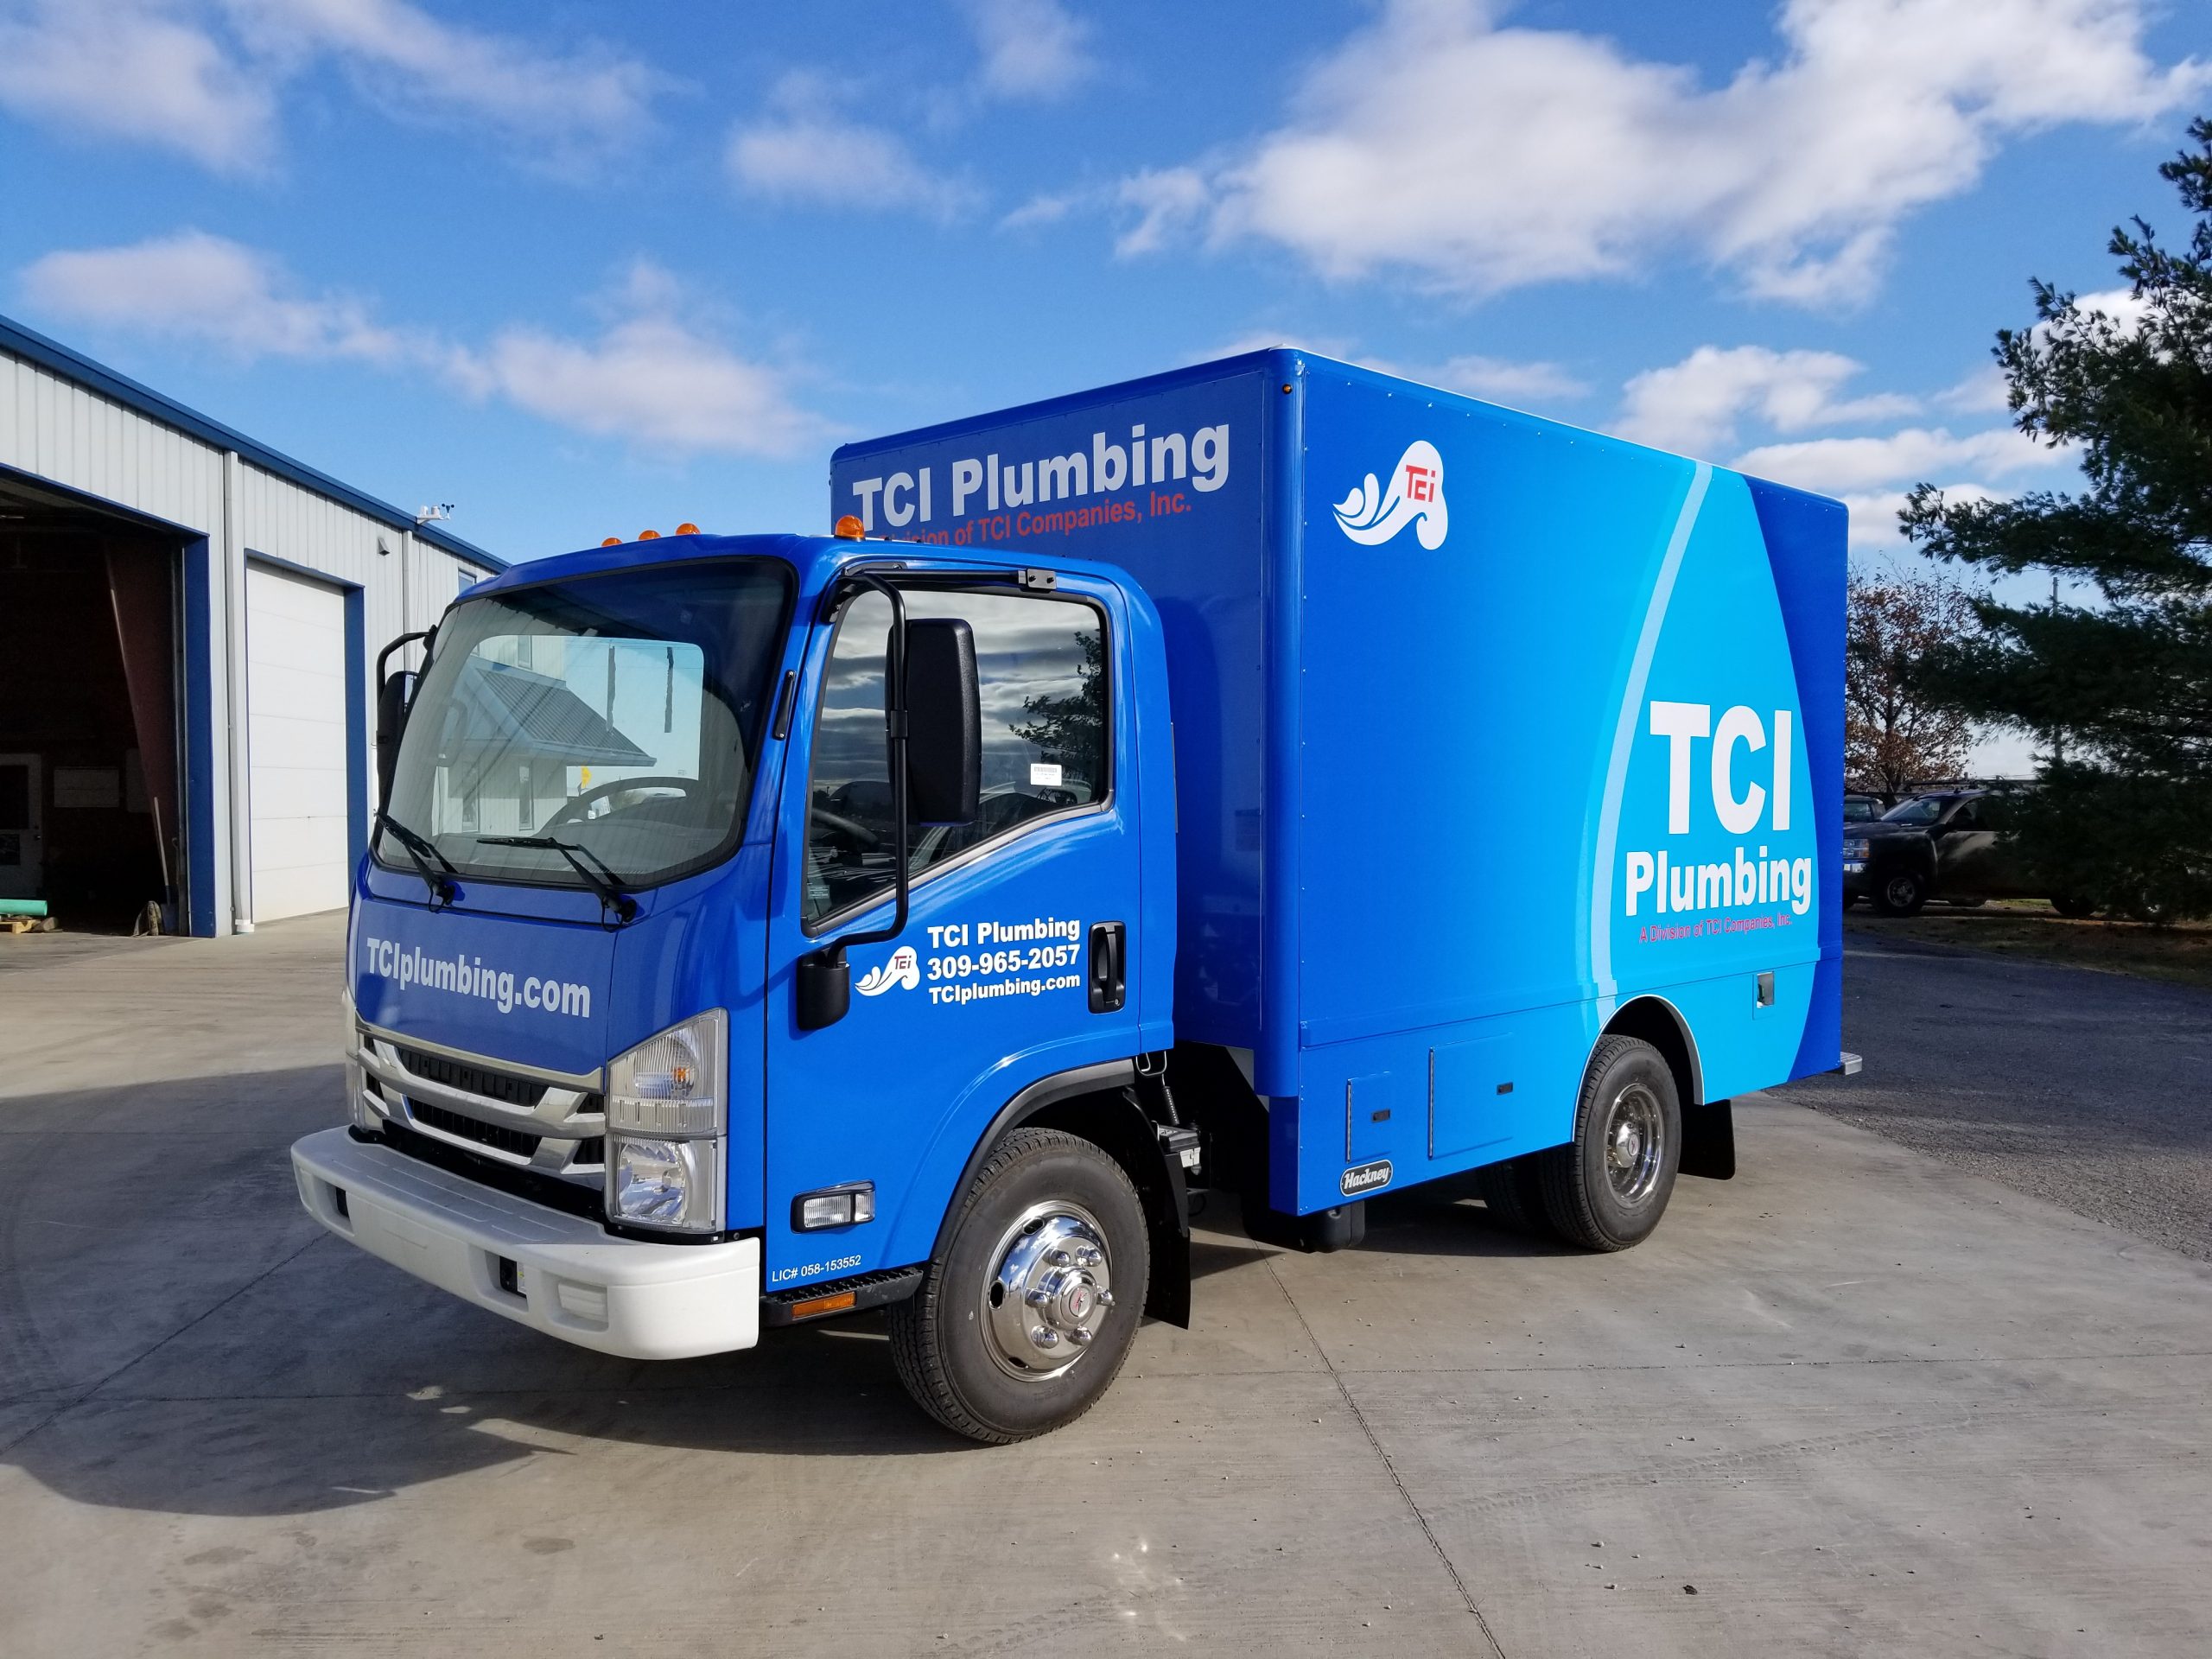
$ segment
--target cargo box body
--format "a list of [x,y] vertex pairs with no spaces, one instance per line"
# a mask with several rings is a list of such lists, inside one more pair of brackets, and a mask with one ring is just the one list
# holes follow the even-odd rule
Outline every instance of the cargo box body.
[[1587,1054],[1611,1020],[1641,1000],[1663,1005],[1689,1039],[1694,1098],[1715,1101],[1839,1065],[1845,509],[1834,501],[1295,351],[1267,352],[842,449],[832,465],[833,511],[863,515],[870,533],[1000,555],[1014,549],[1118,564],[1149,593],[1164,621],[1176,755],[1178,938],[1136,941],[1142,971],[1173,974],[1177,1039],[1234,1049],[1269,1109],[1274,1207],[1297,1214],[1567,1141]]

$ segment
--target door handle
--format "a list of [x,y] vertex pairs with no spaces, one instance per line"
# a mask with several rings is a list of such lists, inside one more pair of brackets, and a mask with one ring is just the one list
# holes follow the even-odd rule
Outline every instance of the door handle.
[[1096,923],[1090,930],[1089,952],[1089,1008],[1095,1013],[1119,1011],[1126,1001],[1126,927],[1122,922]]

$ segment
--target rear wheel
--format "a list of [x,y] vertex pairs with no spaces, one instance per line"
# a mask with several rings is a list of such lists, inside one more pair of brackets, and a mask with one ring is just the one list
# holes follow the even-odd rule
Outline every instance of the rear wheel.
[[1125,1360],[1145,1303],[1149,1274],[1149,1242],[1140,1200],[1125,1172],[1096,1145],[1063,1132],[1022,1128],[996,1144],[969,1187],[946,1249],[916,1295],[890,1310],[892,1350],[900,1380],[918,1403],[944,1425],[974,1440],[1001,1445],[1045,1433],[1081,1416],[1109,1387]]
[[1492,1218],[1506,1228],[1528,1234],[1548,1231],[1536,1156],[1525,1156],[1484,1166],[1475,1172],[1477,1189]]
[[1656,1225],[1670,1198],[1681,1158],[1681,1111],[1671,1070],[1656,1048],[1638,1039],[1616,1035],[1602,1039],[1592,1056],[1578,1103],[1573,1141],[1538,1155],[1545,1213],[1554,1229],[1567,1240],[1594,1250],[1617,1251],[1640,1243]]
[[1916,872],[1896,871],[1881,878],[1872,894],[1873,908],[1885,916],[1904,917],[1916,914],[1923,907],[1928,897],[1925,882]]

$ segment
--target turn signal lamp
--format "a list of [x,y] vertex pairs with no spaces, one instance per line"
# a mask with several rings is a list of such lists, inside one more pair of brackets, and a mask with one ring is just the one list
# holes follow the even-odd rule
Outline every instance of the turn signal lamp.
[[694,523],[685,522],[677,525],[675,534],[681,536],[696,536],[701,533],[698,526]]
[[647,529],[640,532],[638,539],[641,541],[660,538],[660,533],[654,530]]
[[849,1310],[856,1305],[856,1293],[849,1290],[807,1300],[793,1304],[791,1312],[795,1321]]
[[836,522],[833,533],[836,538],[858,540],[863,538],[863,526],[858,516],[848,514],[840,517]]
[[620,541],[619,537],[611,536],[603,539],[600,545],[603,547],[610,547],[620,545]]

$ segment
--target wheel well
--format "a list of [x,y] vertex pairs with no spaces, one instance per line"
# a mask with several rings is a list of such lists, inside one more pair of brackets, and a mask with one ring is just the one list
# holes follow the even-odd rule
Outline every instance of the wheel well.
[[1142,1115],[1120,1090],[1100,1090],[1077,1094],[1054,1100],[1007,1126],[1058,1129],[1097,1144],[1118,1162],[1141,1192],[1149,1173],[1140,1154],[1146,1149],[1135,1131],[1142,1125]]
[[1695,1050],[1679,1013],[1662,999],[1647,996],[1634,1000],[1619,1009],[1605,1027],[1604,1034],[1626,1035],[1650,1044],[1665,1058],[1675,1078],[1680,1101],[1684,1106],[1703,1103],[1701,1070]]
[[1184,1328],[1189,1324],[1190,1276],[1187,1202],[1179,1169],[1171,1171],[1153,1123],[1130,1089],[1084,1090],[1052,1098],[1033,1110],[1022,1110],[993,1129],[990,1141],[1019,1126],[1060,1130],[1096,1145],[1120,1166],[1135,1188],[1147,1219],[1154,1268],[1144,1313]]

